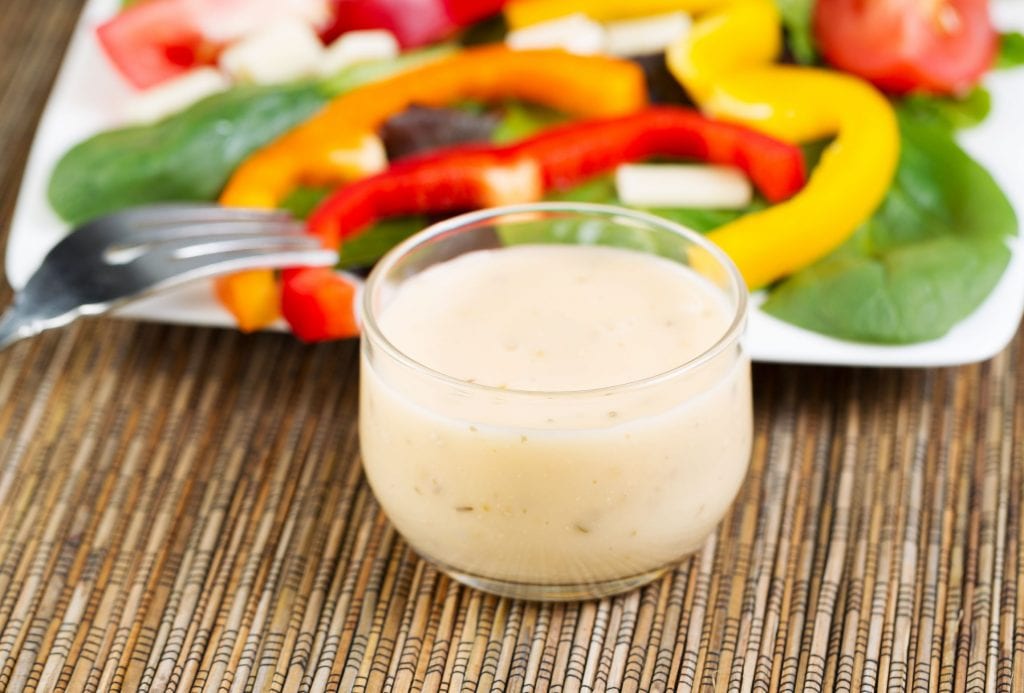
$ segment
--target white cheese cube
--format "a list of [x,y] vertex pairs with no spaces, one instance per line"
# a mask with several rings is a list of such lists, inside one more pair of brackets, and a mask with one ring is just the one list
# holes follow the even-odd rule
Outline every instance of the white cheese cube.
[[125,115],[130,122],[152,122],[177,112],[206,97],[229,88],[230,80],[218,69],[211,67],[200,67],[141,92],[131,98],[126,106]]
[[385,148],[381,139],[374,134],[366,134],[361,137],[357,147],[333,151],[330,155],[332,163],[345,171],[353,177],[361,177],[377,173],[387,168],[388,162]]
[[618,56],[632,56],[649,54],[659,52],[688,34],[691,27],[691,18],[685,12],[673,12],[658,15],[606,23],[604,27],[606,34],[606,52]]
[[346,32],[327,47],[322,56],[317,70],[323,75],[332,75],[347,67],[358,63],[393,58],[399,56],[400,48],[394,35],[386,30],[364,30]]
[[220,67],[239,82],[262,84],[284,82],[315,74],[323,54],[323,47],[317,35],[309,25],[297,19],[289,19],[250,35],[226,49],[220,56]]
[[742,171],[731,166],[675,164],[628,164],[617,167],[615,175],[616,187],[619,198],[624,204],[643,207],[675,207],[733,209],[743,208],[751,203],[753,194],[752,186]]
[[561,49],[571,53],[585,55],[602,53],[605,49],[606,40],[605,31],[601,24],[592,20],[582,13],[577,13],[553,20],[536,24],[510,32],[506,37],[506,45],[515,50]]

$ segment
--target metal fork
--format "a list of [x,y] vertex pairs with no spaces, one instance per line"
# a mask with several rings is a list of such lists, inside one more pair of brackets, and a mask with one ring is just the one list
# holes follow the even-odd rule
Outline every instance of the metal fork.
[[331,266],[337,261],[336,251],[324,249],[318,239],[305,233],[304,226],[283,212],[226,208],[214,205],[184,204],[140,207],[102,217],[78,227],[49,251],[43,262],[0,317],[0,349],[45,330],[66,325],[80,316],[100,314],[146,295],[190,281],[245,269],[297,266]]

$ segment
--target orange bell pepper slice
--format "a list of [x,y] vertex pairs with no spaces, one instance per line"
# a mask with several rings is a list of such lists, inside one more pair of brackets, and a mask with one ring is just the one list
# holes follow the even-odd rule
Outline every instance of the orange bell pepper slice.
[[274,323],[280,316],[280,287],[275,271],[270,269],[254,269],[215,278],[215,293],[220,302],[235,318],[240,330],[244,332],[253,332]]
[[601,56],[580,56],[554,50],[515,51],[502,46],[489,46],[467,50],[346,93],[336,98],[316,116],[251,156],[235,171],[221,197],[222,204],[273,209],[298,185],[337,185],[379,171],[386,165],[375,133],[384,120],[414,104],[440,107],[464,99],[490,101],[515,98],[543,104],[579,117],[604,117],[627,114],[645,106],[647,98],[643,72],[635,63]]

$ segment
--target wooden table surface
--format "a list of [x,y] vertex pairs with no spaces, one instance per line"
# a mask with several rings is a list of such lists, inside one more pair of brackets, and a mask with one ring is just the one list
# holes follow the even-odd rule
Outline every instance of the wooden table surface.
[[[732,513],[700,553],[649,587],[615,599],[564,605],[537,605],[494,598],[461,588],[417,559],[382,517],[361,475],[356,436],[356,343],[304,347],[287,337],[96,319],[0,352],[0,690],[187,690],[788,690],[1024,690],[1024,522],[1024,383],[1021,339],[989,363],[954,369],[882,370],[756,366],[756,443],[750,476]],[[0,217],[9,221],[31,136],[78,9],[78,0],[5,0],[0,30]]]

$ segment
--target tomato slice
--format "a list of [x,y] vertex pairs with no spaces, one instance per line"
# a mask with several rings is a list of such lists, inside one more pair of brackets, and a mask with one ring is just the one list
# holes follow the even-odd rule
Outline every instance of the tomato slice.
[[103,48],[119,71],[135,86],[143,89],[188,71],[197,65],[209,62],[215,51],[206,41],[198,25],[190,14],[182,11],[181,3],[176,0],[150,0],[132,6],[97,28],[97,36]]
[[321,25],[327,20],[325,0],[161,0],[145,0],[130,7],[97,28],[100,43],[119,71],[135,86],[144,89],[181,74],[197,66],[214,63],[221,48],[281,19],[295,17],[314,25]]
[[836,67],[863,77],[885,90],[898,93],[920,90],[937,93],[962,93],[977,83],[991,65],[997,51],[997,35],[991,23],[987,0],[817,0],[814,22],[816,38],[826,59]]

